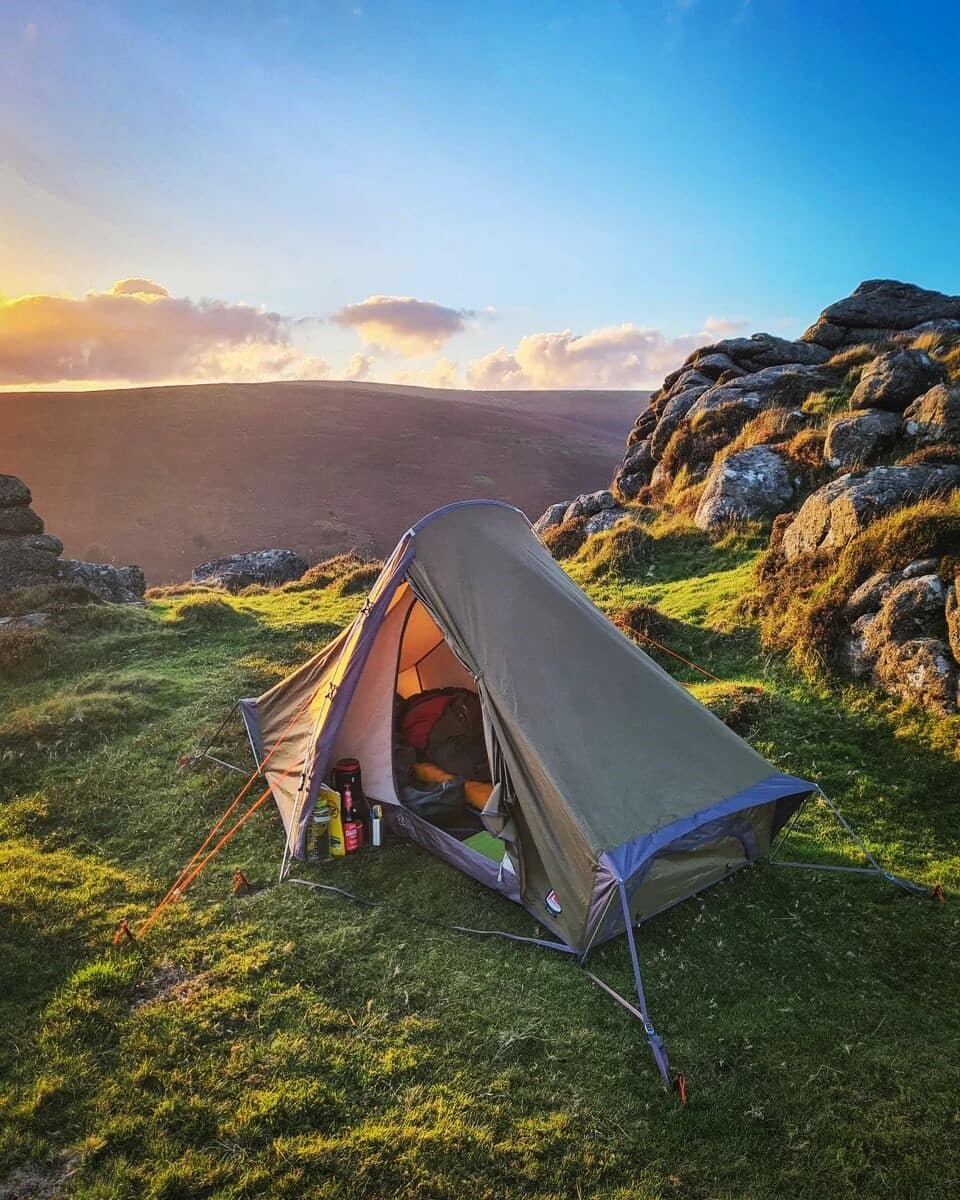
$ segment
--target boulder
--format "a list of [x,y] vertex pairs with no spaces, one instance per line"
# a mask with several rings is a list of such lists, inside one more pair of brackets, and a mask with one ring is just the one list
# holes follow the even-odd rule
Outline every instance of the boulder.
[[588,535],[598,533],[612,528],[622,519],[628,515],[626,509],[619,507],[605,508],[583,520],[583,532]]
[[869,634],[868,645],[877,651],[886,643],[902,643],[920,638],[939,638],[944,634],[945,587],[937,575],[928,575],[900,581],[893,586],[884,597]]
[[707,412],[722,408],[741,411],[745,420],[760,411],[772,407],[799,407],[810,393],[836,385],[840,379],[840,372],[830,368],[790,364],[764,368],[723,384],[714,385],[697,398],[688,410],[687,417],[692,420]]
[[958,669],[948,647],[943,641],[933,638],[920,638],[900,643],[889,643],[883,647],[876,660],[873,670],[874,681],[886,690],[894,694],[948,714],[956,712]]
[[945,384],[939,383],[913,400],[904,413],[904,431],[907,437],[914,438],[920,446],[938,443],[956,443],[960,448],[960,384]]
[[32,498],[30,490],[24,482],[16,476],[0,474],[0,508],[25,506],[30,504]]
[[848,470],[869,464],[880,451],[893,444],[901,425],[900,414],[877,409],[871,409],[853,416],[837,418],[829,424],[824,450],[824,459],[829,466]]
[[628,437],[628,446],[647,439],[653,431],[657,423],[657,415],[655,411],[648,407],[637,417]]
[[713,385],[711,380],[701,377],[703,381],[684,388],[672,394],[661,409],[659,417],[650,439],[650,448],[653,461],[659,461],[670,439],[679,427],[693,406]]
[[879,355],[865,367],[851,397],[851,408],[880,408],[902,413],[916,398],[944,379],[944,368],[923,351],[905,349],[887,352]]
[[603,510],[618,507],[616,499],[609,490],[600,490],[596,492],[579,495],[568,505],[563,520],[568,521],[583,517],[589,517]]
[[628,498],[634,498],[649,481],[654,467],[654,462],[651,450],[651,439],[648,438],[629,447],[618,469],[613,482],[620,494]]
[[818,344],[831,351],[835,351],[844,346],[846,340],[847,332],[844,328],[829,321],[825,320],[821,317],[801,335],[801,341]]
[[896,508],[960,486],[960,466],[918,464],[909,466],[875,467],[861,474],[845,474],[830,481],[807,498],[784,535],[782,548],[787,560],[812,551],[839,549],[874,520]]
[[57,556],[63,553],[64,546],[60,539],[48,533],[26,535],[17,539],[22,548],[29,550],[41,550]]
[[768,446],[760,445],[729,456],[711,468],[695,517],[695,524],[702,529],[712,529],[737,521],[751,520],[774,515],[788,508],[794,494],[795,486],[784,458]]
[[30,534],[42,534],[44,527],[42,520],[36,515],[30,507],[22,505],[21,506],[0,508],[0,535],[7,536],[20,536]]
[[865,613],[854,622],[847,637],[842,640],[839,653],[839,667],[854,678],[862,680],[870,677],[874,668],[875,656],[868,647],[871,629],[876,620],[875,614]]
[[698,354],[694,361],[697,372],[716,381],[723,374],[731,372],[735,375],[744,374],[743,370],[727,354],[720,352],[711,352],[713,353]]
[[19,588],[52,583],[56,580],[58,564],[57,555],[51,550],[31,545],[29,537],[0,537],[0,592]]
[[880,572],[871,576],[852,593],[846,602],[843,609],[844,616],[853,623],[864,615],[876,613],[894,585],[894,575]]
[[908,564],[901,572],[901,578],[906,579],[911,579],[920,576],[936,574],[940,560],[937,558],[927,558],[925,559],[915,560]]
[[534,530],[541,536],[546,529],[561,523],[570,501],[551,504],[533,525]]
[[696,353],[697,364],[708,355],[723,354],[739,365],[755,371],[761,368],[789,364],[813,365],[823,363],[830,357],[830,351],[824,347],[807,342],[792,341],[766,333],[757,333],[749,337],[728,339],[703,348]]
[[116,603],[136,603],[142,601],[146,587],[144,573],[138,565],[131,565],[119,567],[108,564],[66,559],[58,563],[58,578],[60,582],[81,584],[103,600]]
[[273,586],[298,579],[307,571],[308,565],[304,558],[292,550],[276,548],[224,556],[201,564],[192,570],[192,582],[236,592],[253,584]]
[[923,289],[911,284],[893,280],[869,280],[861,283],[850,296],[827,307],[820,315],[820,321],[844,328],[867,328],[901,330],[911,329],[921,323],[941,318],[960,319],[960,297]]

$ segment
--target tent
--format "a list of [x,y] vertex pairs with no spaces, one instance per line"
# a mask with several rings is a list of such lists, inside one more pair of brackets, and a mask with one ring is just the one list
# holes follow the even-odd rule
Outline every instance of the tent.
[[[551,945],[585,958],[591,948],[626,931],[647,1026],[632,927],[764,856],[778,832],[816,786],[777,771],[616,628],[556,563],[519,509],[494,501],[465,501],[446,506],[420,520],[402,537],[353,623],[330,645],[260,697],[239,702],[250,741],[281,813],[287,837],[286,859],[303,857],[306,833],[320,788],[337,758],[352,755],[362,763],[365,794],[382,804],[387,827],[520,904],[552,934]],[[468,686],[480,695],[493,786],[482,815],[483,826],[504,845],[500,864],[405,807],[396,787],[393,758],[395,698],[446,685]]]

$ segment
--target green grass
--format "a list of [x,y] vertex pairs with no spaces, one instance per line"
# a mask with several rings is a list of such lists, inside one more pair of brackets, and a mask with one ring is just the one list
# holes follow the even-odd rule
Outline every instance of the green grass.
[[[866,1196],[922,1199],[955,1196],[960,1178],[957,908],[916,902],[872,881],[758,866],[643,926],[638,940],[652,1014],[692,1093],[686,1110],[661,1089],[639,1027],[561,956],[410,923],[405,913],[533,934],[530,917],[406,843],[314,872],[389,903],[371,911],[291,885],[274,887],[281,842],[277,814],[264,809],[139,947],[110,947],[119,918],[144,916],[232,795],[238,776],[210,769],[178,774],[176,758],[212,732],[236,696],[259,692],[344,626],[363,598],[333,582],[327,586],[234,597],[169,595],[118,614],[107,629],[64,632],[61,653],[36,679],[0,683],[0,948],[0,1187],[80,1197],[606,1197],[617,1200]],[[763,539],[748,531],[717,545],[680,523],[652,523],[649,556],[597,574],[588,554],[568,565],[606,611],[653,603],[673,620],[674,648],[742,690],[711,683],[670,659],[669,670],[728,718],[751,686],[764,692],[738,712],[753,743],[780,768],[819,780],[891,868],[954,891],[960,884],[960,762],[941,721],[859,690],[833,691],[803,677],[761,648],[756,630],[735,617]],[[821,809],[810,811],[794,852],[828,863],[855,862],[855,854]],[[624,945],[617,941],[596,953],[592,968],[627,995],[632,984]],[[246,763],[243,734],[231,725],[221,748],[225,757]],[[229,882],[237,865],[262,888],[234,899]]]

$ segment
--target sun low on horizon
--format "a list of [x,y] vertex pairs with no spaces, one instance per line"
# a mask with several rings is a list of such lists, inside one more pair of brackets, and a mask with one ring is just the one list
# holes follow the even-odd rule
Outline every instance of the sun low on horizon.
[[[869,23],[825,3],[801,6],[745,0],[667,0],[629,5],[448,6],[418,3],[131,5],[109,0],[10,0],[0,15],[0,391],[71,390],[179,383],[333,379],[478,389],[649,388],[700,344],[759,329],[797,337],[825,295],[842,295],[879,274],[952,290],[960,264],[951,106],[956,76],[947,37],[931,39],[893,3],[871,5]],[[880,65],[908,52],[923,68],[923,94],[906,122],[897,79]],[[953,10],[930,4],[941,25],[957,24]]]

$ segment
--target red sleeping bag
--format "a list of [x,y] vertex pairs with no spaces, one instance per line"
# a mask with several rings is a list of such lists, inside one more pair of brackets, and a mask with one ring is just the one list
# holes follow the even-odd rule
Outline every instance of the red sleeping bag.
[[419,755],[426,752],[429,738],[434,726],[448,706],[456,697],[456,693],[426,695],[416,698],[403,714],[401,724],[403,738]]

